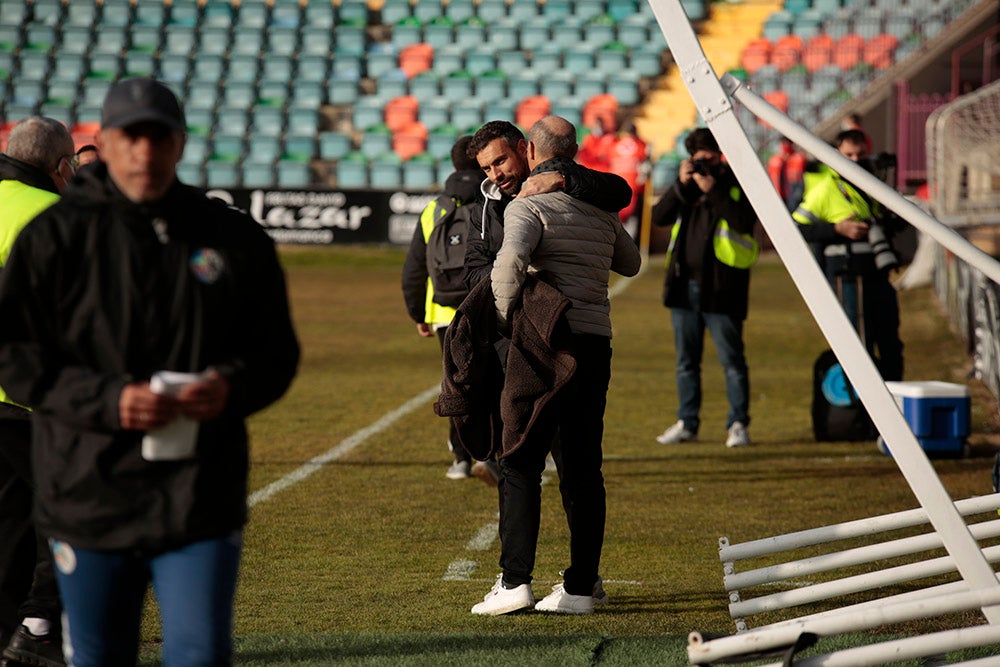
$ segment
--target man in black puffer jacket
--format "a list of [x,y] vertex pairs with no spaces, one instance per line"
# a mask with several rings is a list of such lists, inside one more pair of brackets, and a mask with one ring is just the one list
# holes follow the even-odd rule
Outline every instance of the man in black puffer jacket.
[[84,169],[60,201],[36,217],[19,236],[0,280],[0,382],[13,399],[32,408],[36,468],[36,524],[50,538],[76,667],[135,664],[143,597],[150,578],[155,586],[164,626],[163,661],[167,664],[231,664],[232,610],[246,507],[248,457],[245,418],[281,397],[298,368],[299,348],[290,317],[283,273],[272,241],[250,217],[175,179],[184,144],[185,118],[175,95],[158,81],[125,79],[111,87],[104,103],[98,145],[104,162]]

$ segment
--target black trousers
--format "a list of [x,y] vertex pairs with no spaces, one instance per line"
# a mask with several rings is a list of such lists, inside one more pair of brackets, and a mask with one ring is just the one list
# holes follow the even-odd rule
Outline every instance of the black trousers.
[[30,451],[31,441],[31,429],[29,420],[0,419],[0,537],[0,625],[5,642],[24,617],[44,618],[58,624],[60,613],[60,605],[57,586],[47,540],[35,532],[32,520],[33,486]]
[[603,420],[611,370],[610,338],[591,335],[574,335],[571,348],[578,367],[571,380],[549,403],[536,421],[522,447],[500,460],[499,504],[500,508],[501,567],[505,585],[514,586],[531,582],[540,524],[541,480],[546,458],[558,431],[559,443],[553,453],[560,479],[560,490],[570,532],[570,565],[564,572],[565,591],[574,595],[590,595],[598,574],[606,521],[606,496],[602,471]]

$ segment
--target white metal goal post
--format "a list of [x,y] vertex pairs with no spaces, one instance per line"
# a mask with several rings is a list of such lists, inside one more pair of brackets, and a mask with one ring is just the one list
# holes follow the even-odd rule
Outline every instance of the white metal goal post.
[[[1000,587],[997,577],[956,508],[883,381],[784,204],[771,183],[733,108],[734,99],[821,160],[864,189],[868,194],[980,270],[991,279],[1000,284],[1000,264],[877,179],[728,75],[721,81],[712,69],[679,0],[648,0],[677,67],[702,119],[715,137],[796,286],[882,436],[890,444],[895,461],[970,590],[985,592]],[[981,610],[991,625],[1000,624],[1000,606],[991,597]]]

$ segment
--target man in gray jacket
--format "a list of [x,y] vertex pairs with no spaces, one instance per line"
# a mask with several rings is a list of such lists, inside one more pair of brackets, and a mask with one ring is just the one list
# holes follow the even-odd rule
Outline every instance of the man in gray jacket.
[[[578,614],[591,613],[595,605],[592,594],[598,575],[606,512],[604,483],[601,471],[603,419],[611,371],[611,330],[608,282],[611,269],[625,276],[635,275],[641,266],[639,251],[615,215],[559,191],[514,199],[504,213],[504,239],[490,275],[499,324],[503,329],[519,299],[527,273],[533,273],[556,288],[572,302],[565,315],[571,332],[570,351],[577,367],[568,382],[549,400],[517,449],[500,458],[500,526],[502,575],[484,600],[472,608],[474,614],[498,615],[532,607],[543,611]],[[570,564],[564,574],[564,581],[535,606],[531,585],[540,518],[541,474],[557,428],[563,444],[556,461],[571,535]],[[527,156],[532,174],[551,169],[553,163],[571,161],[577,152],[575,127],[563,118],[552,116],[540,120],[529,130]]]

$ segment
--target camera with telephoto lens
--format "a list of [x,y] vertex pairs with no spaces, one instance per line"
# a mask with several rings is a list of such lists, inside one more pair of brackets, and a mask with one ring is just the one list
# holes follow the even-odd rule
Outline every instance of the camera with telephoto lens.
[[704,159],[691,159],[691,165],[694,172],[706,176],[714,175],[714,168],[710,160]]
[[878,271],[890,270],[899,266],[899,261],[886,236],[884,228],[880,222],[875,221],[870,224],[868,232],[868,241],[872,249],[874,265]]
[[858,163],[868,171],[875,174],[883,173],[890,169],[895,169],[898,165],[897,155],[885,152],[880,152],[863,159]]

